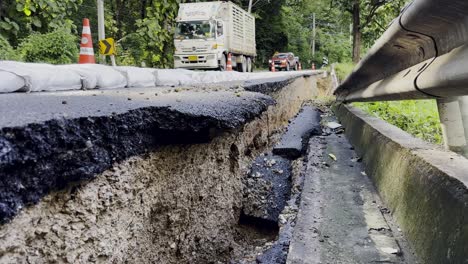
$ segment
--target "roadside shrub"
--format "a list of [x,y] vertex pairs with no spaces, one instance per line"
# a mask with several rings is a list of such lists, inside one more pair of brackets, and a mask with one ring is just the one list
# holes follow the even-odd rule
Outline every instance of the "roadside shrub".
[[18,49],[26,62],[39,62],[55,64],[65,64],[76,63],[78,58],[78,41],[77,37],[66,30],[57,30],[52,32],[43,34],[37,33],[32,34],[21,42]]
[[437,107],[435,100],[410,100],[408,101],[382,102],[360,103],[354,103],[353,105],[375,116],[380,118],[389,123],[394,125],[416,137],[420,138],[426,141],[437,144],[443,144],[442,132]]
[[18,53],[10,44],[7,39],[0,35],[0,60],[21,60],[21,56]]
[[350,63],[340,63],[336,64],[335,69],[340,82],[343,82],[352,71],[355,66],[353,63],[349,62]]
[[117,59],[118,65],[129,66],[141,66],[142,62],[146,62],[145,61],[148,55],[148,51],[146,51],[146,45],[145,41],[143,37],[136,33],[132,33],[121,39],[117,45],[117,49],[118,53]]

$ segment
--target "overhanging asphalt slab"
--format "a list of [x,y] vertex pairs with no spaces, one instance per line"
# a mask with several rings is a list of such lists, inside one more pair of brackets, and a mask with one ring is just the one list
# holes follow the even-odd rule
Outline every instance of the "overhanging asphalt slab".
[[181,88],[172,89],[140,88],[130,89],[74,91],[49,93],[7,94],[0,96],[0,181],[0,222],[7,222],[25,205],[36,203],[50,191],[62,189],[72,182],[78,182],[92,179],[110,167],[115,163],[136,155],[140,155],[161,145],[168,144],[188,144],[208,142],[219,132],[238,128],[262,114],[271,105],[276,102],[270,97],[262,94],[235,90],[192,90]]
[[[270,95],[300,78],[306,78],[319,72],[303,71],[285,77],[280,75],[251,84],[245,81],[175,87],[165,87],[85,90],[50,92],[20,93],[0,94],[0,224],[9,221],[25,206],[39,202],[41,198],[51,192],[65,188],[71,184],[91,180],[114,164],[129,158],[152,151],[163,145],[174,144],[193,144],[206,143],[224,131],[234,130],[262,115],[275,101]],[[265,86],[275,88],[265,89],[258,89]]]
[[220,126],[235,127],[239,121],[242,122],[242,116],[259,110],[256,106],[263,103],[272,104],[272,99],[264,95],[248,92],[222,91],[192,91],[181,88],[172,89],[164,88],[134,88],[130,89],[100,90],[53,92],[33,93],[27,94],[19,93],[0,95],[0,128],[23,126],[34,123],[39,123],[54,119],[67,119],[106,116],[125,113],[131,110],[149,107],[158,108],[167,108],[187,115],[211,117],[218,120]]

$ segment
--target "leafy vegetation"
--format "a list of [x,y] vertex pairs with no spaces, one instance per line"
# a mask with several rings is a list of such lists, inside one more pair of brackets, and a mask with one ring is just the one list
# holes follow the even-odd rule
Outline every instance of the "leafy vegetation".
[[436,102],[433,100],[411,100],[409,101],[383,102],[361,103],[354,103],[353,105],[375,116],[380,118],[389,123],[394,125],[411,134],[426,141],[437,144],[442,144],[443,140],[442,134]]
[[76,44],[78,39],[75,35],[64,29],[60,29],[52,32],[43,34],[39,33],[34,33],[21,42],[18,48],[20,54],[24,61],[29,62],[39,62],[55,64],[67,64],[76,63],[78,57],[79,51]]
[[342,11],[350,14],[352,23],[352,37],[353,41],[352,50],[352,58],[354,63],[358,63],[361,58],[361,53],[363,46],[363,41],[368,44],[372,45],[375,41],[385,30],[387,26],[399,13],[401,8],[410,1],[406,0],[332,0],[330,2]]
[[19,60],[21,59],[17,51],[15,51],[6,39],[0,35],[0,60]]
[[154,5],[146,8],[145,17],[136,21],[137,30],[136,31],[144,46],[140,46],[140,50],[144,50],[141,59],[146,62],[148,66],[157,66],[168,67],[172,65],[173,45],[173,35],[171,29],[172,24],[177,14],[177,8],[178,6],[176,2],[164,1],[157,1]]
[[81,4],[82,0],[62,0],[58,1],[54,0],[8,0],[4,1],[0,1],[0,34],[6,37],[13,46],[17,46],[20,40],[25,38],[35,32],[42,33],[47,33],[58,29],[71,28],[76,30],[77,26],[73,23],[72,18],[77,12],[79,4]]

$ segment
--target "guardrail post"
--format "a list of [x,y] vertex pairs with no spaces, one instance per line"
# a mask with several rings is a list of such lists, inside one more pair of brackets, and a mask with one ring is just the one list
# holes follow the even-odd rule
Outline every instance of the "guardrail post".
[[456,152],[465,156],[468,154],[467,149],[467,141],[465,135],[465,130],[463,125],[462,116],[460,109],[460,105],[457,97],[438,99],[437,103],[442,130],[443,134],[444,142],[446,149]]
[[[462,120],[464,128],[465,137],[468,145],[468,96],[462,96],[458,98],[460,110],[461,112]],[[464,156],[468,157],[468,153]]]

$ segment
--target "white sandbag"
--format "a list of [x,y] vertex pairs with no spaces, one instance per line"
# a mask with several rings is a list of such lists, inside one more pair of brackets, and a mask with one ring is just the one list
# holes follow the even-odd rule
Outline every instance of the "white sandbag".
[[207,71],[205,72],[185,70],[186,69],[163,69],[158,71],[157,84],[161,86],[169,86],[192,85],[197,85],[209,83],[216,83],[236,81],[242,81],[249,80],[253,78],[256,78],[257,74],[248,73],[232,72]]
[[81,78],[79,75],[72,71],[53,66],[49,64],[45,64],[25,63],[9,61],[0,61],[0,70],[10,72],[23,78],[25,82],[25,91],[48,91],[71,90],[76,90],[81,89]]
[[239,81],[246,80],[248,75],[248,74],[244,73],[234,72],[218,72],[212,71],[214,72],[205,72],[201,74],[200,75],[200,82],[203,83],[218,83],[222,82]]
[[0,71],[0,93],[7,93],[20,91],[25,88],[25,80],[21,77],[13,73],[5,71]]
[[71,65],[63,65],[57,66],[67,69],[71,70],[76,73],[80,75],[82,84],[82,88],[86,90],[99,88],[98,87],[98,83],[99,73],[92,69],[86,67],[82,67],[82,65],[78,64],[75,64]]
[[142,68],[126,66],[122,66],[118,67],[113,67],[118,71],[122,73],[126,77],[127,83],[127,87],[155,87],[156,83],[157,73],[155,69],[146,68]]
[[188,70],[178,69],[158,69],[157,72],[157,85],[160,86],[173,86],[188,85],[193,83],[193,80],[191,76],[192,72]]
[[[92,78],[96,78],[97,82],[96,88],[110,89],[125,88],[127,84],[127,81],[124,75],[110,66],[101,65],[97,64],[75,64],[73,65],[66,65],[73,69],[81,74],[86,75],[86,78],[89,78],[89,82],[92,83]],[[86,89],[94,89],[89,87]]]

